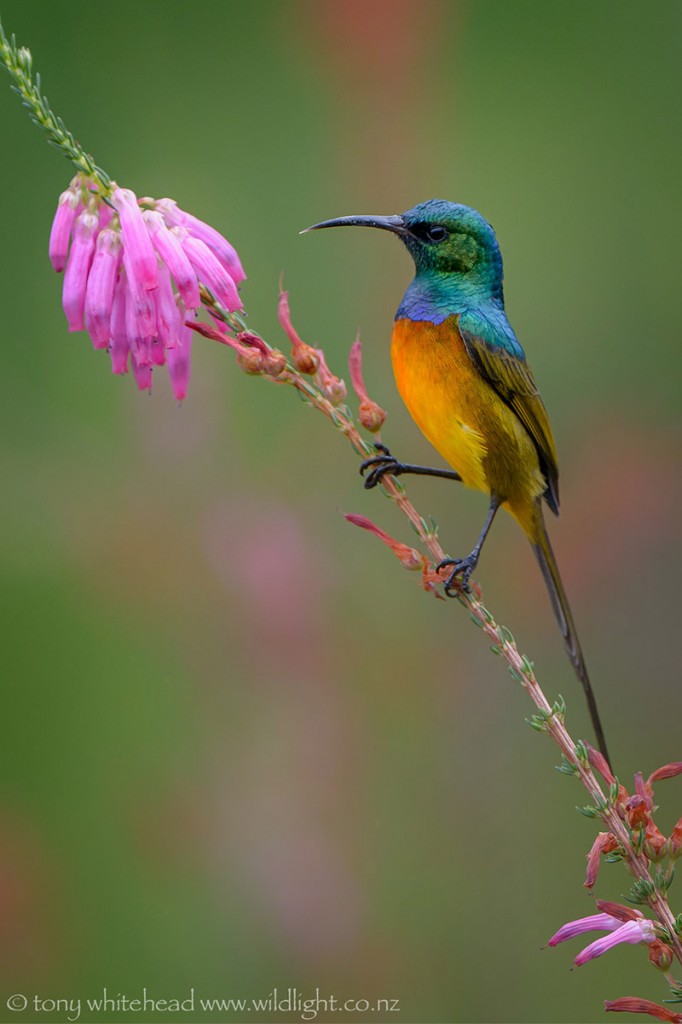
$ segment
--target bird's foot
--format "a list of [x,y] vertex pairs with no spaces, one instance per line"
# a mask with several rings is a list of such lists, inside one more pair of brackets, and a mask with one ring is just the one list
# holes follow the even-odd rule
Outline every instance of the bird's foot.
[[398,476],[403,472],[405,467],[392,455],[387,447],[381,443],[377,443],[373,446],[381,454],[364,460],[359,467],[359,472],[364,478],[364,486],[367,490],[377,486],[386,474],[394,476]]
[[436,567],[436,571],[452,566],[452,570],[449,574],[444,584],[444,591],[447,597],[455,597],[457,596],[454,586],[456,579],[460,578],[462,590],[467,594],[471,593],[470,578],[478,563],[478,552],[473,552],[465,558],[459,559],[445,558]]

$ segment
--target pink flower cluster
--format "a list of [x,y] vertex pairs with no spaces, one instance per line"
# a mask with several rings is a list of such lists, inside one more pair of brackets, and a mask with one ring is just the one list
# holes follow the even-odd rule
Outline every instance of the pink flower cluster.
[[114,187],[109,203],[102,200],[90,181],[78,175],[60,198],[50,237],[49,256],[55,271],[64,272],[63,305],[70,331],[88,330],[95,349],[108,349],[114,374],[127,373],[130,364],[139,389],[151,389],[152,367],[167,365],[173,391],[178,401],[185,397],[189,378],[192,331],[185,324],[201,305],[200,285],[209,290],[218,304],[231,313],[243,309],[237,287],[245,277],[237,252],[218,231],[179,208],[172,199],[140,199],[129,189]]

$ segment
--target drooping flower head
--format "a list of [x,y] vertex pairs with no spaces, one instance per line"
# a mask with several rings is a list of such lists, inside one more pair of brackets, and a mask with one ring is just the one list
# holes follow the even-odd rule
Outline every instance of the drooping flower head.
[[188,384],[192,333],[185,325],[202,305],[201,288],[208,290],[218,305],[231,314],[243,309],[237,287],[245,277],[237,252],[218,231],[179,208],[172,199],[137,198],[133,191],[113,186],[110,200],[105,200],[90,179],[78,174],[60,198],[50,237],[49,257],[56,272],[64,271],[63,304],[70,331],[88,330],[95,348],[109,350],[113,373],[122,374],[132,368],[139,389],[150,389],[153,367],[167,365],[174,394],[180,400],[185,396]]

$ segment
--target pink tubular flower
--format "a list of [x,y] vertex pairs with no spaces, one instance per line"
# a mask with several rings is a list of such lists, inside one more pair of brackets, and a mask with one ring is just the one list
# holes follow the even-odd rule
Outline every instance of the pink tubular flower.
[[112,202],[119,215],[125,250],[131,274],[143,290],[148,291],[155,289],[158,283],[156,255],[134,192],[130,189],[116,188],[113,193]]
[[124,275],[120,275],[116,284],[111,315],[111,339],[110,352],[113,374],[123,374],[128,372],[128,366],[130,346],[128,336],[126,322],[126,295],[127,289]]
[[623,942],[634,944],[642,942],[650,943],[657,939],[653,923],[646,919],[642,918],[624,923],[618,921],[618,926],[608,934],[596,940],[583,949],[575,958],[574,962],[576,966],[580,966],[589,961],[602,955],[610,949]]
[[[205,286],[228,314],[243,308],[236,286],[245,276],[235,250],[217,231],[178,208],[172,200],[137,199],[133,191],[114,186],[110,203],[102,198],[97,184],[83,175],[78,175],[60,198],[50,235],[49,256],[56,271],[64,270],[63,305],[71,331],[88,329],[95,348],[110,350],[112,372],[123,375],[131,366],[139,389],[150,390],[153,368],[168,364],[173,391],[180,400],[186,394],[190,368],[191,334],[183,321],[202,306],[201,286]],[[235,344],[240,359],[258,362],[258,372],[279,373],[287,361],[271,352],[263,354],[249,340]],[[171,361],[170,352],[178,350]]]
[[111,328],[110,323],[116,280],[121,254],[120,235],[116,232],[106,228],[98,234],[95,253],[87,282],[85,305],[85,318],[95,348],[106,348],[111,338]]
[[153,210],[147,210],[142,216],[149,231],[153,245],[162,261],[166,266],[174,278],[179,293],[182,297],[187,309],[199,309],[201,301],[196,273],[181,245],[178,237],[167,226],[161,214]]
[[188,234],[181,228],[175,228],[175,232],[182,233],[179,239],[183,249],[198,276],[210,290],[221,305],[231,312],[241,309],[242,305],[235,283],[222,264],[208,246],[203,241]]
[[184,322],[186,314],[182,300],[178,300],[178,332],[176,345],[168,350],[167,356],[168,362],[168,370],[174,395],[178,401],[182,401],[186,395],[190,371],[190,360],[193,332]]
[[155,206],[162,214],[167,224],[171,227],[179,226],[185,228],[189,234],[205,243],[218,259],[233,280],[237,285],[246,278],[236,250],[218,231],[196,217],[181,210],[173,200],[165,198],[158,201]]
[[72,187],[61,194],[51,230],[49,244],[49,257],[55,271],[60,273],[65,268],[68,254],[70,237],[80,200],[77,190]]
[[410,570],[423,569],[425,559],[414,549],[394,539],[365,516],[354,514],[346,514],[345,519],[355,525],[372,533],[388,546],[404,567]]
[[175,293],[173,293],[170,273],[166,265],[159,264],[159,287],[154,293],[154,300],[156,316],[156,340],[163,349],[171,349],[177,345],[180,323]]
[[547,943],[551,948],[562,942],[581,934],[595,930],[616,930],[624,923],[620,920],[607,913],[600,913],[566,923],[558,930]]
[[646,1014],[656,1019],[672,1024],[682,1024],[682,1014],[674,1012],[649,1000],[636,997],[622,997],[615,1000],[606,1000],[603,1005],[606,1012],[622,1012]]
[[154,302],[152,296],[141,287],[139,280],[131,269],[125,249],[124,248],[123,259],[127,285],[126,300],[126,322],[131,349],[135,354],[138,361],[145,365],[149,360],[147,352],[151,340],[156,334],[156,318]]
[[84,316],[87,282],[93,258],[99,221],[96,215],[86,210],[77,217],[74,227],[74,237],[66,266],[63,290],[63,307],[71,332],[85,329]]
[[600,906],[613,908],[614,914],[605,912],[568,922],[550,939],[548,945],[552,947],[568,939],[592,930],[604,930],[610,933],[592,942],[575,957],[574,963],[579,966],[601,955],[618,944],[625,942],[633,944],[643,942],[650,944],[657,940],[654,924],[637,910],[601,902]]

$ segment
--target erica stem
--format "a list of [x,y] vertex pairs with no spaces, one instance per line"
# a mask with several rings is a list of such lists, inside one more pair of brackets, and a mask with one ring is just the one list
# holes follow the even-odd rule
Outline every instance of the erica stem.
[[4,67],[12,80],[12,90],[20,96],[23,104],[28,110],[33,122],[45,131],[49,142],[61,151],[73,164],[77,170],[96,182],[102,195],[109,196],[112,190],[111,179],[105,171],[96,164],[92,156],[86,152],[74,138],[61,119],[52,112],[46,97],[42,94],[40,74],[33,74],[31,51],[27,48],[17,46],[14,36],[8,41],[0,20],[0,66]]

